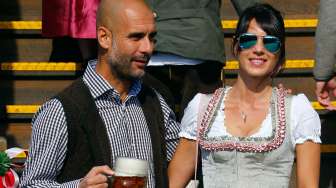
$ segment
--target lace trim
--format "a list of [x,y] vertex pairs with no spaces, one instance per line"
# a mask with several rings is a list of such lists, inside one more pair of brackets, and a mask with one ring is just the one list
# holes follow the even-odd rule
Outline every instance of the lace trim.
[[198,132],[199,137],[198,137],[201,147],[206,150],[216,151],[231,150],[235,150],[243,152],[266,152],[271,151],[280,147],[283,142],[285,138],[286,130],[285,105],[285,100],[286,92],[283,90],[274,88],[272,92],[271,104],[272,126],[272,135],[269,137],[243,137],[225,136],[209,138],[208,134],[218,111],[221,103],[223,100],[226,92],[224,88],[218,88],[215,92],[208,105],[202,119]]
[[311,141],[315,143],[321,144],[322,142],[319,136],[315,135],[311,135],[313,136],[308,136],[304,138],[300,138],[295,141],[295,144],[302,144],[307,141]]

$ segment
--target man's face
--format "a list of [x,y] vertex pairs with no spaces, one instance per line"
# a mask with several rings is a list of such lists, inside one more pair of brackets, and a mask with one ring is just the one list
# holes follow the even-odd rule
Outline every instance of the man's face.
[[148,62],[153,51],[154,45],[154,36],[156,35],[155,24],[154,20],[153,15],[150,11],[143,11],[139,10],[135,11],[131,9],[126,9],[120,18],[117,25],[115,25],[112,34],[112,47],[109,51],[109,56],[108,60],[111,67],[111,71],[120,79],[125,79],[130,80],[140,78],[145,74],[145,68]]

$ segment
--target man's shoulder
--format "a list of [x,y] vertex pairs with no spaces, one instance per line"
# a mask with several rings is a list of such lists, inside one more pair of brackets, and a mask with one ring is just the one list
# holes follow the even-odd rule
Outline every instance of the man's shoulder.
[[32,120],[33,125],[35,123],[33,122],[48,121],[48,123],[51,119],[58,120],[63,119],[64,117],[64,112],[63,107],[61,103],[58,99],[54,98],[47,100],[43,105],[42,104],[35,114]]
[[62,105],[60,101],[56,98],[52,98],[50,99],[43,104],[42,104],[40,108],[38,109],[37,114],[40,113],[44,112],[45,111],[60,111],[62,109]]
[[81,87],[85,87],[85,84],[82,78],[79,78],[74,81],[68,86],[58,93],[55,97],[58,98],[61,96],[66,95],[78,95],[82,93],[78,92],[78,91]]

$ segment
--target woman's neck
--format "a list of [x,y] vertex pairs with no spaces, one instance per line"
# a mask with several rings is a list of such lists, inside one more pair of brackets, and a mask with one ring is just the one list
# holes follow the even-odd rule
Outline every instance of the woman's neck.
[[271,83],[271,79],[266,78],[264,79],[255,79],[251,78],[247,79],[242,78],[244,77],[238,76],[236,83],[232,86],[231,96],[235,98],[241,102],[239,103],[247,103],[252,104],[256,102],[269,101],[271,94],[272,88]]

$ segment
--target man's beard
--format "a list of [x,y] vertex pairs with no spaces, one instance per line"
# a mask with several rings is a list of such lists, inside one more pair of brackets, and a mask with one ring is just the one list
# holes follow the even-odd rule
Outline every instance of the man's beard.
[[148,62],[150,57],[149,55],[137,56],[133,56],[122,54],[121,54],[117,48],[116,44],[113,42],[112,46],[113,50],[113,54],[109,57],[108,61],[110,66],[111,71],[118,79],[125,80],[130,80],[139,79],[143,77],[145,73],[145,71],[144,70],[132,71],[132,61],[135,60],[147,61]]

